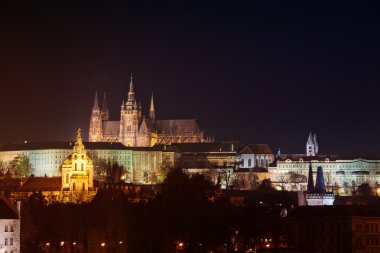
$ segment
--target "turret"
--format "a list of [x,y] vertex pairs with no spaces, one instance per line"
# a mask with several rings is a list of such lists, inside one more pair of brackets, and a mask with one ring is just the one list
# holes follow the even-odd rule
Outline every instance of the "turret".
[[324,179],[322,166],[318,166],[317,170],[317,174],[315,188],[315,192],[320,193],[326,193],[326,189]]
[[318,146],[316,136],[316,134],[314,134],[314,135],[310,132],[306,145],[306,155],[309,156],[316,156],[318,153]]
[[149,116],[153,123],[155,120],[155,112],[154,105],[153,94],[152,92],[150,107]]
[[106,97],[106,93],[104,93],[103,102],[102,108],[101,111],[101,116],[103,121],[105,121],[109,120],[109,113],[107,105]]

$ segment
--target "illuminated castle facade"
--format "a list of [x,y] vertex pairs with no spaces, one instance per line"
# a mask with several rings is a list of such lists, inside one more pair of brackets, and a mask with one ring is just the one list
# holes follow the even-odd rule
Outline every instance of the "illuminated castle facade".
[[97,94],[95,94],[95,99],[91,114],[89,132],[89,142],[120,142],[126,146],[137,147],[149,147],[158,144],[170,145],[172,143],[183,143],[210,142],[209,138],[205,138],[204,134],[199,128],[195,119],[158,120],[155,116],[155,111],[153,97],[152,95],[150,104],[149,117],[142,116],[142,110],[141,106],[137,101],[135,97],[133,81],[133,76],[131,76],[129,88],[128,98],[126,102],[122,102],[119,121],[110,121],[105,94],[104,96],[102,108],[99,107]]

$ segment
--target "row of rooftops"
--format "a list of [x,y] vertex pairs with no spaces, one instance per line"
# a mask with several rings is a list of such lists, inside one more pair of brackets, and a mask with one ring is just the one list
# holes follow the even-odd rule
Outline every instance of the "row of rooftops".
[[[178,152],[184,153],[189,152],[205,153],[210,152],[226,152],[237,153],[235,152],[250,154],[250,153],[259,154],[273,154],[270,148],[267,144],[240,144],[237,142],[228,142],[196,143],[175,143],[171,145],[156,145],[152,147],[128,147],[118,142],[83,142],[84,146],[89,150],[121,150],[144,151],[155,151]],[[75,143],[76,142],[50,142],[30,143],[26,143],[10,144],[0,145],[0,151],[17,151],[36,150],[59,149],[72,149]]]
[[341,160],[360,160],[375,161],[380,160],[380,157],[373,157],[375,156],[369,157],[357,157],[351,156],[331,155],[323,155],[309,156],[305,154],[280,154],[282,155],[276,157],[276,161],[288,161],[286,160],[295,161],[307,162],[314,161],[332,161],[330,162]]

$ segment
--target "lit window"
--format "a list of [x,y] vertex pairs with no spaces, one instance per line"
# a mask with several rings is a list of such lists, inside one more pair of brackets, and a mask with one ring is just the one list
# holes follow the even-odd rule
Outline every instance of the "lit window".
[[8,232],[8,226],[5,226],[5,232]]
[[10,238],[10,245],[13,246],[13,238]]
[[10,232],[14,232],[14,227],[12,226],[10,226]]
[[8,244],[8,238],[5,238],[4,245],[7,246]]

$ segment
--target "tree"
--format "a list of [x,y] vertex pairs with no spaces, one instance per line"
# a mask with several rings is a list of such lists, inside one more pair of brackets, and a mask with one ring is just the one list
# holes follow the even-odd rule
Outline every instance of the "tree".
[[16,156],[10,163],[10,169],[12,174],[17,177],[26,177],[30,175],[32,173],[33,169],[31,164],[30,163],[29,158],[25,155],[18,155],[20,156]]
[[233,174],[233,171],[229,169],[224,169],[219,172],[219,174],[218,179],[219,183],[224,184],[226,189],[228,189],[230,187],[230,183],[232,178],[231,178]]
[[294,184],[294,188],[298,189],[297,188],[297,185],[300,183],[306,183],[307,181],[307,177],[304,175],[302,175],[292,171],[291,171],[287,173],[288,182]]
[[10,168],[10,163],[8,162],[0,161],[0,176],[3,177],[4,177]]
[[373,191],[369,184],[368,183],[364,183],[360,185],[359,185],[357,189],[357,191],[358,195],[365,196],[371,196],[373,195]]
[[112,183],[116,183],[120,182],[121,178],[126,172],[125,168],[122,166],[118,164],[118,162],[110,160],[105,160],[101,159],[100,161],[99,159],[99,166],[96,172],[99,176],[104,176],[106,181]]
[[259,185],[259,178],[257,174],[258,173],[250,172],[249,171],[248,178],[249,182],[252,190],[256,189]]
[[261,190],[267,191],[268,190],[273,190],[273,188],[272,183],[270,179],[263,179],[263,180],[259,188]]

